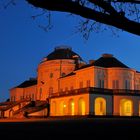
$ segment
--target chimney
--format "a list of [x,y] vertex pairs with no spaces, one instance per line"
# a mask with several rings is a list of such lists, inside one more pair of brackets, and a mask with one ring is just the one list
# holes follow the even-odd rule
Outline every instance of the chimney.
[[114,56],[111,54],[102,54],[102,57],[106,58],[110,57],[109,58]]
[[89,60],[89,64],[93,65],[92,64],[96,61],[94,60]]
[[83,62],[81,62],[80,64],[79,62],[78,68],[80,68],[85,65],[87,65]]

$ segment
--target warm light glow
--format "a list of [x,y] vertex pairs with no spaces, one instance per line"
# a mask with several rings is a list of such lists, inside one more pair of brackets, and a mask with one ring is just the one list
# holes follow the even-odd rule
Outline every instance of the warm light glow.
[[14,110],[13,112],[12,108],[9,112],[9,117],[13,117]]
[[120,102],[120,116],[132,116],[133,114],[133,112],[132,108],[133,104],[131,100],[126,99],[122,99]]
[[78,102],[78,115],[85,115],[85,102],[83,98],[80,98]]
[[52,103],[52,114],[55,116],[57,112],[55,111],[57,110],[56,106],[56,102],[54,100]]
[[75,113],[75,107],[74,100],[72,99],[70,99],[69,104],[69,115],[74,115]]
[[140,115],[140,101],[139,103],[139,117]]
[[95,115],[106,115],[106,100],[104,98],[98,97],[100,98],[96,98],[95,101]]
[[66,115],[66,105],[64,101],[61,101],[60,106],[60,115],[62,116]]

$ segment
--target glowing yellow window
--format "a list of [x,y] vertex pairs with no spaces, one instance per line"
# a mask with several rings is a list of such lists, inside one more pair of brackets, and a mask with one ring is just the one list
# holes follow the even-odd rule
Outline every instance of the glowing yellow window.
[[133,112],[133,108],[132,110],[133,105],[132,101],[127,99],[122,99],[120,102],[120,115],[123,116],[132,116]]
[[69,115],[74,115],[75,111],[75,107],[74,100],[72,99],[70,99],[69,104]]
[[85,115],[86,114],[85,111],[85,102],[83,98],[80,98],[78,102],[78,115]]
[[99,97],[95,99],[95,109],[94,107],[95,111],[95,115],[106,115],[106,100],[103,98]]

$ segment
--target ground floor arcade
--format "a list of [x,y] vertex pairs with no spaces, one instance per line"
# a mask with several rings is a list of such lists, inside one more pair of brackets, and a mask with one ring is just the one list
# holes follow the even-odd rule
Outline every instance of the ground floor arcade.
[[71,96],[55,97],[50,99],[50,116],[65,116],[84,115],[104,115],[128,116],[140,116],[140,96],[119,95],[113,95],[107,94],[109,95],[99,94],[91,94],[87,93],[83,94],[82,92],[82,94]]

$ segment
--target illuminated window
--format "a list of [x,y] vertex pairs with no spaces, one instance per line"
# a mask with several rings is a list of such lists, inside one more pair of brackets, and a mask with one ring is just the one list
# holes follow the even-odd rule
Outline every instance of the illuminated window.
[[104,99],[105,98],[99,97],[95,99],[95,106],[94,104],[95,115],[106,115],[106,100]]
[[75,106],[74,101],[75,100],[71,99],[69,101],[69,106],[68,111],[69,109],[69,115],[74,115],[75,111]]
[[66,107],[67,107],[65,102],[63,101],[61,101],[60,104],[60,115],[62,116],[66,115]]
[[52,115],[56,116],[54,115],[56,115],[56,110],[57,112],[56,108],[57,110],[56,106],[56,102],[54,100],[52,103]]
[[78,115],[85,115],[85,102],[83,98],[80,98],[78,101]]
[[120,102],[120,115],[123,116],[132,116],[133,112],[133,108],[132,110],[133,105],[132,101],[127,99],[122,99]]
[[125,107],[126,113],[132,112],[131,111],[131,103],[130,102],[126,102]]

